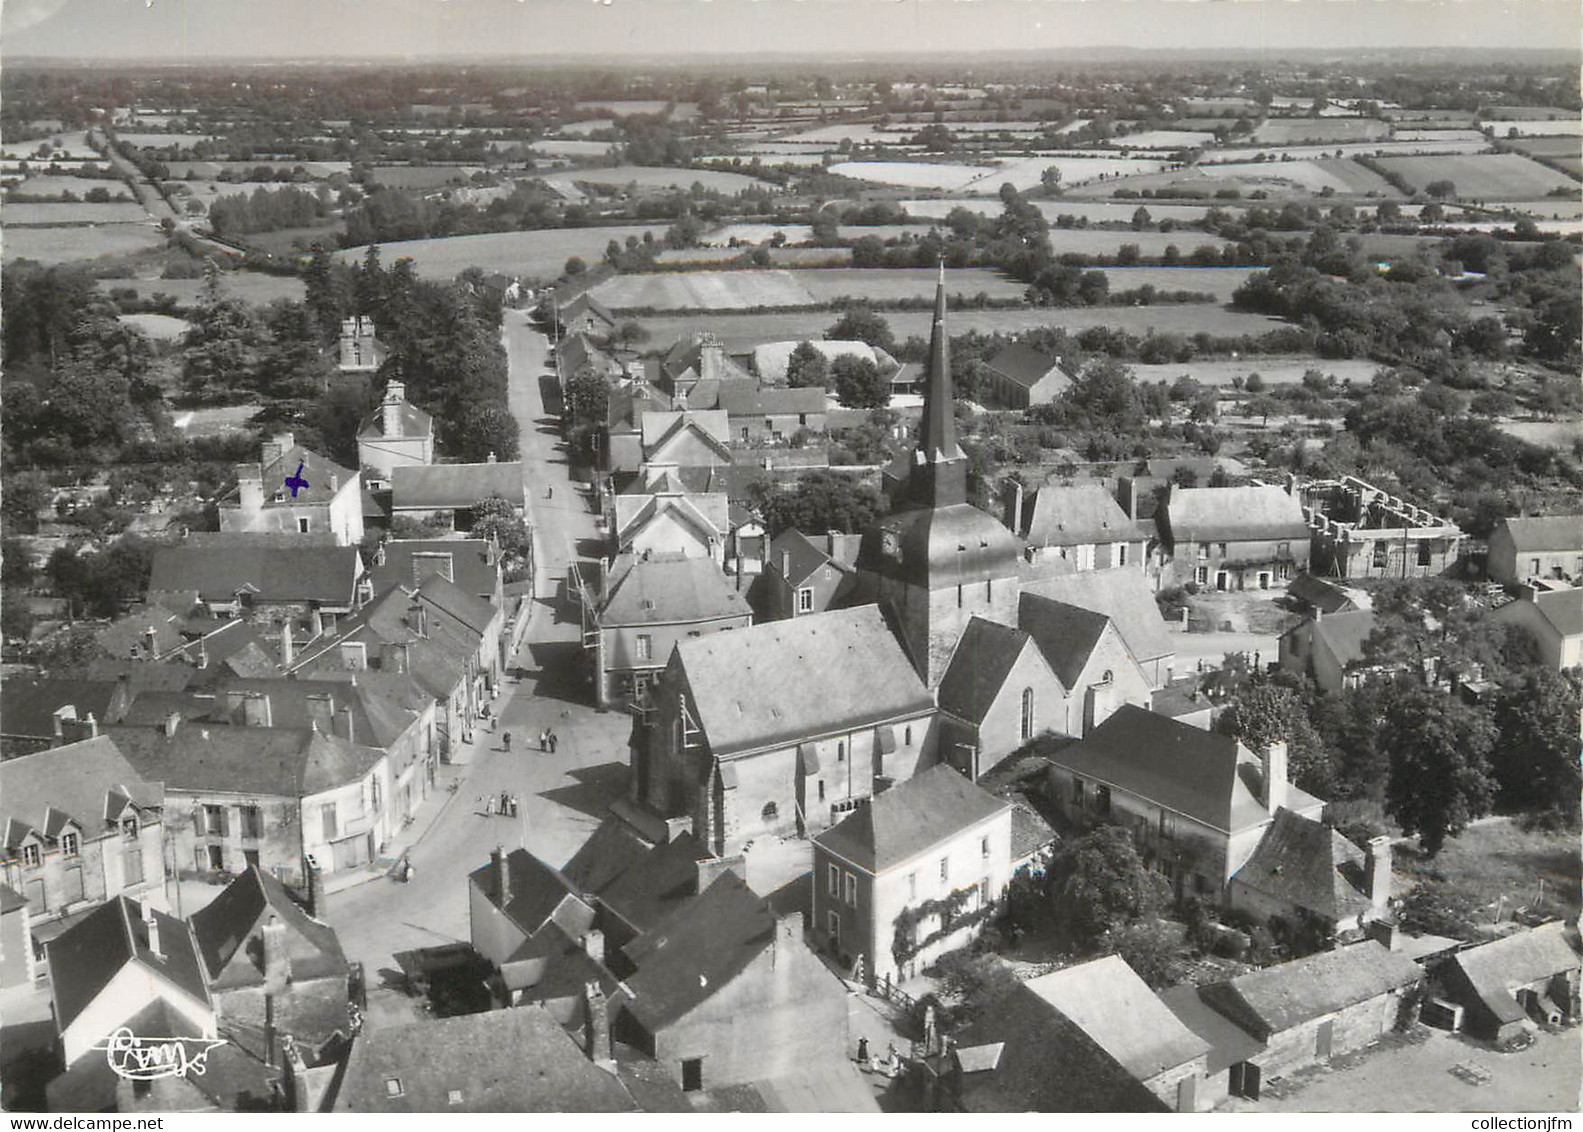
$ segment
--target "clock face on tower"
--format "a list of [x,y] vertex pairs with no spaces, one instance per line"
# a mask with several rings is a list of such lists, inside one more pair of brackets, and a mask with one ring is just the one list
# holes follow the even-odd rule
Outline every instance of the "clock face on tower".
[[881,534],[881,548],[884,555],[891,558],[900,559],[900,545],[898,533],[893,530],[883,530]]

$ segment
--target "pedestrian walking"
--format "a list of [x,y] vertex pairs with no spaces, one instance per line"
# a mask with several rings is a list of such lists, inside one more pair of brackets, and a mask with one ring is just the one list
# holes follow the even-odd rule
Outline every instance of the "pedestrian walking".
[[540,731],[539,740],[540,751],[550,751],[549,740],[549,728],[545,728]]
[[504,732],[503,741],[503,749],[509,752],[511,745],[511,734],[509,730]]
[[502,791],[500,795],[500,812],[504,817],[508,812],[508,805],[510,797],[506,791]]
[[519,806],[517,797],[511,794],[509,801],[510,816],[515,819],[519,814]]
[[547,486],[546,499],[553,499],[553,490],[554,492],[553,484]]
[[857,1051],[857,1061],[865,1064],[868,1060],[868,1041],[866,1037],[860,1037],[858,1042]]
[[486,816],[494,816],[496,799],[492,794],[485,797],[485,812]]
[[558,744],[558,736],[552,731],[548,732],[549,751],[552,755],[556,752]]

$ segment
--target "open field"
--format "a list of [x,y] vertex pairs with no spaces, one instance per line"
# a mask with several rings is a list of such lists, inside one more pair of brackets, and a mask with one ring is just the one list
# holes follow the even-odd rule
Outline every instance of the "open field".
[[597,132],[613,129],[615,124],[614,119],[610,118],[599,118],[567,123],[560,126],[558,132],[562,135],[583,136]]
[[1104,267],[1112,291],[1131,290],[1150,285],[1161,291],[1189,291],[1209,293],[1224,302],[1229,301],[1232,294],[1256,269],[1243,267],[1207,268],[1203,267]]
[[1533,444],[1558,449],[1569,449],[1583,439],[1583,420],[1560,421],[1502,422],[1497,425],[1503,432]]
[[180,337],[191,325],[185,320],[171,316],[152,313],[120,314],[119,321],[138,330],[150,339],[158,341],[169,341]]
[[1308,356],[1276,357],[1270,356],[1229,360],[1197,360],[1184,364],[1130,365],[1138,381],[1171,382],[1185,373],[1203,384],[1230,388],[1237,377],[1245,378],[1256,372],[1267,385],[1299,383],[1305,370],[1314,369],[1332,376],[1339,382],[1350,380],[1355,384],[1369,382],[1380,365],[1365,359],[1324,359]]
[[544,139],[533,143],[531,148],[534,153],[554,157],[558,156],[573,157],[601,156],[609,151],[614,143],[602,141],[563,139]]
[[128,224],[148,220],[148,214],[136,201],[101,203],[7,203],[0,207],[0,221],[6,228],[44,226],[74,226],[104,224]]
[[1524,831],[1512,818],[1494,817],[1477,822],[1446,842],[1440,854],[1432,859],[1420,860],[1412,843],[1398,847],[1396,870],[1417,878],[1429,871],[1443,876],[1444,883],[1461,891],[1478,905],[1487,905],[1492,923],[1498,910],[1508,915],[1519,907],[1539,907],[1541,879],[1545,893],[1542,911],[1573,918],[1580,910],[1580,882],[1583,872],[1577,836],[1563,831]]
[[271,232],[250,234],[240,241],[248,246],[276,255],[289,255],[309,249],[317,242],[330,251],[338,247],[338,237],[342,230],[338,221],[316,226],[284,229]]
[[[234,271],[221,273],[222,291],[228,296],[253,304],[263,305],[279,298],[301,300],[305,293],[303,281],[296,276],[279,276],[255,272]],[[100,281],[101,290],[132,289],[143,299],[161,293],[171,295],[179,306],[190,307],[198,301],[203,285],[202,279],[114,279]]]
[[[833,269],[797,271],[755,270],[619,276],[597,286],[592,293],[614,311],[641,308],[731,310],[764,306],[781,307],[820,306],[842,297],[862,297],[883,302],[932,296],[938,275],[934,269]],[[975,295],[984,291],[997,298],[1017,298],[1023,294],[1023,285],[991,270],[967,268],[947,271],[947,292],[952,295]]]
[[[1095,326],[1113,326],[1141,335],[1149,330],[1190,336],[1201,331],[1217,336],[1260,335],[1287,325],[1278,319],[1203,305],[1165,305],[1146,307],[1029,308],[1006,310],[955,310],[948,317],[952,335],[969,332],[1012,334],[1045,326],[1080,330]],[[838,316],[831,310],[748,315],[734,314],[644,316],[638,320],[651,331],[655,343],[668,343],[689,332],[705,328],[718,334],[731,349],[749,348],[762,342],[819,338]],[[913,334],[927,340],[932,322],[931,311],[891,311],[883,314],[899,341]]]
[[221,435],[245,429],[248,420],[263,408],[258,403],[232,406],[221,406],[176,412],[172,423],[188,437]]
[[9,187],[15,192],[22,195],[56,197],[68,191],[80,197],[96,189],[105,189],[114,197],[118,195],[130,195],[126,185],[118,180],[66,175],[38,175],[34,174]]
[[1260,143],[1272,145],[1337,142],[1357,142],[1387,137],[1391,129],[1386,123],[1374,119],[1352,118],[1293,118],[1289,119],[1269,119],[1259,125],[1252,137]]
[[432,166],[397,166],[382,165],[373,167],[373,179],[380,184],[395,188],[412,189],[431,189],[453,184],[467,183],[473,174],[479,170],[479,166],[436,165]]
[[624,187],[631,184],[650,189],[690,189],[693,184],[702,184],[706,189],[727,193],[735,193],[764,183],[746,175],[708,170],[677,168],[630,166],[618,166],[570,170],[561,170],[543,174],[540,179],[550,184],[574,185],[578,182]]
[[[1172,219],[1181,222],[1198,223],[1213,205],[1235,208],[1246,207],[1242,202],[1208,202],[1193,205],[1157,204],[1151,201],[1104,202],[1060,198],[1033,202],[1053,225],[1061,214],[1066,214],[1095,223],[1116,222],[1129,222],[1140,204],[1147,208],[1153,220]],[[960,207],[988,216],[997,216],[1004,210],[999,201],[981,198],[927,199],[900,202],[910,215],[919,219],[944,219],[953,208]]]
[[1490,122],[1506,122],[1563,120],[1575,120],[1577,116],[1575,112],[1563,108],[1543,106],[1490,106],[1485,109],[1481,119]]
[[1182,130],[1154,130],[1115,136],[1103,144],[1107,148],[1160,149],[1172,150],[1208,146],[1214,141],[1214,135],[1207,132]]
[[1076,185],[1160,171],[1169,167],[1171,163],[1155,159],[1057,156],[1038,156],[1005,162],[997,169],[968,183],[964,188],[971,193],[997,194],[1003,184],[1010,183],[1021,192],[1038,187],[1045,168],[1054,167],[1060,171],[1062,185]]
[[3,256],[6,261],[27,258],[46,264],[82,262],[139,252],[164,245],[166,239],[152,223],[121,223],[103,225],[60,228],[27,227],[5,229],[3,236]]
[[1317,194],[1329,189],[1335,193],[1364,195],[1371,194],[1393,198],[1401,196],[1382,176],[1347,158],[1324,157],[1301,161],[1214,163],[1202,163],[1194,169],[1212,178],[1234,180],[1243,185],[1257,186],[1272,183],[1286,182]]
[[1265,147],[1251,146],[1233,147],[1215,151],[1214,156],[1216,161],[1249,161],[1257,159],[1261,153],[1279,160],[1305,160],[1330,156],[1416,155],[1434,153],[1478,153],[1491,147],[1487,140],[1445,141],[1400,141],[1383,139],[1378,141],[1299,146]]
[[[663,235],[665,225],[632,225],[482,234],[386,243],[381,246],[382,260],[387,266],[400,258],[413,258],[416,271],[426,278],[450,279],[469,266],[516,275],[554,277],[561,273],[567,259],[575,254],[592,263],[601,257],[609,240],[624,241],[629,234],[641,239],[644,231],[652,231],[657,240]],[[346,262],[360,262],[366,249],[359,247],[336,252],[336,257]]]
[[[576,110],[613,115],[619,117],[634,115],[655,115],[664,112],[669,104],[659,100],[594,100],[575,103]],[[672,117],[677,120],[686,120],[697,116],[697,103],[679,102],[674,104]]]
[[1144,258],[1157,258],[1163,255],[1167,247],[1175,246],[1183,260],[1201,245],[1221,249],[1230,241],[1204,232],[1179,229],[1171,232],[1088,229],[1064,229],[1052,227],[1049,233],[1052,249],[1057,256],[1068,253],[1113,257],[1124,243],[1136,245]]
[[[291,171],[300,167],[309,176],[315,178],[328,178],[337,174],[345,175],[350,172],[350,162],[344,161],[177,161],[168,163],[171,178],[179,180],[217,180],[224,171],[243,176],[261,166],[276,171]],[[239,188],[244,187],[249,191],[262,183],[236,182]],[[272,181],[268,187],[276,187]]]
[[1583,176],[1583,139],[1573,136],[1523,138],[1511,141],[1509,145],[1533,157],[1540,158],[1559,166],[1575,175]]
[[143,148],[162,149],[171,147],[190,148],[198,143],[217,140],[212,134],[116,132],[116,140],[121,144]]
[[1567,136],[1576,138],[1583,134],[1583,120],[1574,117],[1568,119],[1491,122],[1497,137],[1509,137],[1514,132],[1519,137],[1542,136]]
[[[778,267],[812,268],[849,266],[852,258],[851,249],[842,247],[827,248],[807,247],[767,248],[771,264]],[[734,248],[717,246],[665,250],[655,257],[657,264],[722,264],[734,262],[748,250],[741,246]]]
[[1419,128],[1417,129],[1396,129],[1392,135],[1393,139],[1400,141],[1444,142],[1459,141],[1484,141],[1484,135],[1476,129],[1463,129],[1457,128],[1445,129]]
[[964,191],[973,180],[996,172],[992,167],[920,162],[883,162],[862,161],[833,164],[829,171],[838,175],[879,184],[887,184],[910,188],[935,189],[947,191]]
[[0,156],[36,160],[35,156],[41,148],[47,145],[54,157],[84,159],[98,159],[101,155],[87,143],[86,131],[52,133],[49,137],[0,144]]
[[1484,200],[1522,199],[1541,197],[1556,188],[1574,188],[1577,183],[1559,173],[1517,154],[1484,154],[1425,157],[1393,157],[1379,159],[1381,166],[1400,175],[1409,183],[1420,189],[1437,180],[1449,180],[1454,184],[1458,198]]
[[699,243],[709,246],[729,245],[732,240],[752,244],[764,243],[770,240],[776,232],[782,233],[788,243],[802,243],[812,238],[812,228],[807,225],[781,225],[753,223],[733,223],[708,233],[700,238]]
[[1539,218],[1578,219],[1583,218],[1583,198],[1575,197],[1570,199],[1558,197],[1551,197],[1538,200],[1504,202],[1502,206]]

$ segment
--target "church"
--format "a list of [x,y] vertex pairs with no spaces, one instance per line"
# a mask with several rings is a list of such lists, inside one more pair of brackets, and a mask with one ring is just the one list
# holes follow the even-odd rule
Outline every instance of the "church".
[[630,800],[650,813],[689,827],[716,854],[731,854],[759,836],[813,836],[883,789],[933,765],[949,762],[972,778],[1042,730],[1081,735],[1127,701],[1147,708],[1153,689],[1108,615],[1024,590],[1026,564],[1023,541],[996,519],[968,502],[968,460],[956,436],[943,269],[937,291],[920,435],[892,510],[862,534],[850,607],[679,643],[633,730]]

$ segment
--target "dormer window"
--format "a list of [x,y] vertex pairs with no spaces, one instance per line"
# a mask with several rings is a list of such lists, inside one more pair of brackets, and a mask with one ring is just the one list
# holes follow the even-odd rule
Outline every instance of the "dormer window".
[[41,866],[41,854],[39,845],[35,843],[28,843],[23,845],[21,850],[23,863],[25,867],[34,868]]
[[404,1088],[399,1077],[390,1077],[385,1079],[385,1088],[387,1098],[398,1098],[404,1096]]
[[278,503],[283,503],[286,497],[284,491],[276,491],[273,496],[273,502]]
[[448,1105],[460,1105],[463,1099],[463,1095],[461,1089],[450,1089],[447,1093]]
[[66,832],[61,835],[60,843],[62,855],[69,858],[74,858],[78,856],[80,851],[79,835],[75,832]]
[[130,815],[121,820],[121,831],[124,840],[135,840],[138,835],[139,829],[138,820],[135,815]]

